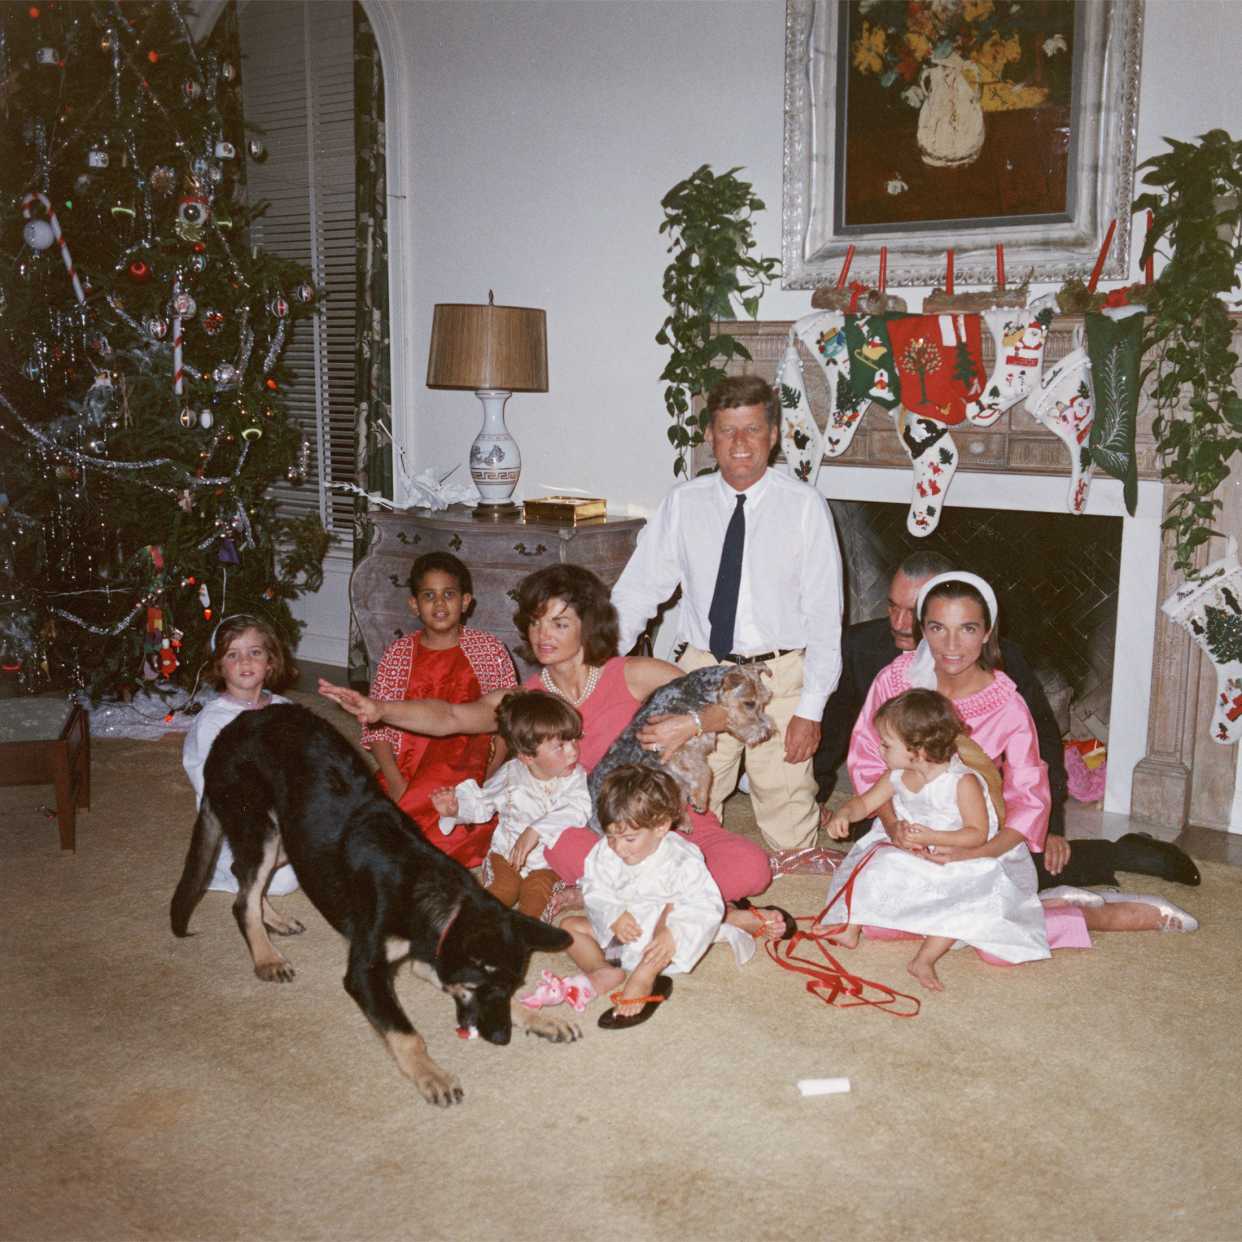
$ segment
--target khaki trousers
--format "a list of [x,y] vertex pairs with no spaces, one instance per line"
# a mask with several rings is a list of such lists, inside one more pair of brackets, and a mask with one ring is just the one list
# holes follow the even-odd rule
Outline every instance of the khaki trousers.
[[[764,840],[771,849],[800,849],[815,846],[818,834],[817,784],[812,772],[812,759],[796,765],[784,760],[784,734],[802,693],[803,656],[799,651],[765,662],[772,676],[763,680],[774,696],[764,709],[777,725],[777,732],[766,742],[748,749],[727,733],[717,734],[717,747],[708,760],[713,773],[711,809],[720,818],[723,801],[736,788],[743,751],[754,811]],[[678,664],[687,672],[718,663],[710,653],[688,645]]]

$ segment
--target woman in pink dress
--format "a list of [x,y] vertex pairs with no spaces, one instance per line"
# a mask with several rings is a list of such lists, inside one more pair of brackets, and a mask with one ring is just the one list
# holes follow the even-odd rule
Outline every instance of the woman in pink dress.
[[[1043,851],[1051,802],[1045,763],[1040,759],[1033,719],[1016,687],[1001,667],[996,600],[988,583],[972,574],[953,571],[930,579],[920,590],[917,606],[923,637],[917,651],[903,654],[876,676],[854,729],[846,764],[855,790],[867,790],[887,771],[872,718],[880,704],[915,686],[937,690],[951,700],[957,713],[970,728],[970,736],[992,759],[1001,771],[1005,821],[999,832],[984,844],[973,848],[937,848],[934,854],[921,847],[887,804],[878,815],[893,845],[943,867],[974,858],[997,858],[1022,845],[1034,853]],[[1042,893],[1050,948],[1090,947],[1089,930],[1196,930],[1197,922],[1185,911],[1160,897],[1060,888]],[[874,938],[902,938],[909,934],[866,928]]]
[[[578,566],[560,563],[528,576],[519,586],[515,624],[528,638],[517,654],[542,666],[542,672],[525,683],[559,695],[578,709],[585,721],[579,761],[590,771],[630,722],[639,706],[654,690],[684,674],[674,664],[647,657],[617,657],[618,623],[606,586],[596,575]],[[755,907],[746,899],[763,891],[772,880],[766,853],[757,843],[725,830],[714,815],[689,810],[691,841],[700,849],[728,907],[726,921],[764,938],[780,938],[792,931],[782,910]],[[428,736],[495,732],[495,708],[505,695],[495,691],[470,704],[450,704],[435,700],[378,702],[321,680],[320,693],[330,697],[368,726],[381,722]],[[586,827],[565,830],[545,858],[570,888],[560,896],[558,912],[573,904],[586,855],[600,838]],[[696,734],[700,726],[689,714],[656,718],[639,740],[670,754]],[[720,731],[726,723],[724,709],[714,706],[700,713],[704,731]]]

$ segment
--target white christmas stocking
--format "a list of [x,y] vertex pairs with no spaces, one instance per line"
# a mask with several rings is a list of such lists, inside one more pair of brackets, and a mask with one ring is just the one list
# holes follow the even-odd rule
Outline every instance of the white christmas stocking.
[[944,496],[958,464],[958,453],[947,424],[910,412],[901,404],[892,411],[897,433],[911,460],[914,472],[914,482],[907,527],[911,534],[918,537],[929,535],[938,524]]
[[854,391],[850,376],[850,359],[844,327],[845,314],[831,312],[802,319],[794,325],[794,331],[817,362],[824,376],[829,401],[824,436],[824,452],[829,456],[839,456],[848,448],[861,417],[869,402]]
[[1032,416],[1056,435],[1067,447],[1071,460],[1071,479],[1066,506],[1071,513],[1082,513],[1085,509],[1095,466],[1088,443],[1094,408],[1090,379],[1091,363],[1085,349],[1079,346],[1056,363],[1044,376],[1037,397],[1026,405]]
[[1218,682],[1216,703],[1211,725],[1212,740],[1225,745],[1234,744],[1242,734],[1242,570],[1237,553],[1236,539],[1230,536],[1226,555],[1203,569],[1197,577],[1180,588],[1161,605],[1162,611],[1191,634],[1211,660],[1217,671]]
[[1042,370],[1048,329],[1053,313],[1051,306],[1043,299],[1024,309],[994,308],[982,313],[993,337],[996,361],[993,373],[978,401],[967,406],[966,418],[977,425],[990,426],[1003,413],[1038,387]]
[[823,453],[823,440],[807,398],[794,333],[792,328],[789,341],[776,374],[777,389],[782,407],[781,440],[788,471],[796,478],[814,485],[818,474]]

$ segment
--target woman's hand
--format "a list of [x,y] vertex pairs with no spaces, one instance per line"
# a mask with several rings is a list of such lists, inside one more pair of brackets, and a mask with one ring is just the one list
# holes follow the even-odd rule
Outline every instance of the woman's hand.
[[637,734],[636,739],[645,751],[659,751],[661,760],[665,761],[686,743],[698,735],[699,727],[691,715],[653,715]]
[[1051,833],[1046,837],[1044,852],[1044,866],[1048,874],[1055,876],[1061,872],[1069,861],[1071,854],[1071,846],[1065,837]]
[[378,702],[348,688],[337,686],[321,678],[318,684],[319,694],[332,700],[345,710],[356,717],[362,725],[369,725],[379,723],[381,716],[381,708]]
[[528,857],[539,841],[538,835],[531,826],[522,832],[511,850],[508,860],[511,866],[516,870],[520,872]]

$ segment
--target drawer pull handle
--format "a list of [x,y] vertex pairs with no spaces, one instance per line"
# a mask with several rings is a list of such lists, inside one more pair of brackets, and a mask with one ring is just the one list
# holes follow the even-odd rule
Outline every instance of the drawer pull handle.
[[421,543],[421,535],[416,533],[412,537],[408,536],[404,530],[399,530],[396,532],[398,540],[404,544],[408,545],[412,544],[416,545]]
[[533,551],[528,551],[524,543],[518,543],[514,545],[514,550],[520,555],[529,557],[538,556],[546,552],[547,548],[541,543],[536,545]]

